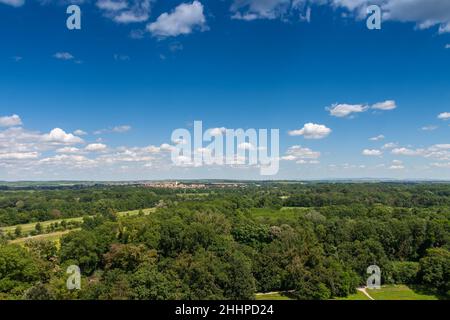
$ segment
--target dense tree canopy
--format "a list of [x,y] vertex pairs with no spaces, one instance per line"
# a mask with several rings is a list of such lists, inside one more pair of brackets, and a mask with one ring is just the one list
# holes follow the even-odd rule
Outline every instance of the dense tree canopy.
[[[0,222],[4,225],[86,215],[80,229],[61,236],[58,246],[47,240],[29,241],[23,246],[6,244],[7,234],[0,235],[4,239],[0,247],[0,298],[53,299],[253,299],[256,292],[287,291],[299,299],[327,299],[346,296],[354,292],[357,287],[366,284],[368,265],[376,264],[382,269],[382,283],[399,283],[421,285],[443,296],[450,294],[450,274],[449,230],[450,222],[450,184],[342,184],[260,183],[238,188],[212,188],[190,192],[136,187],[111,187],[99,186],[56,190],[8,190],[0,193]],[[80,267],[83,280],[81,290],[70,292],[65,289],[66,267],[73,264]],[[119,217],[114,213],[123,210],[140,209],[158,206],[155,213]],[[36,224],[35,233],[46,233],[46,229]]]

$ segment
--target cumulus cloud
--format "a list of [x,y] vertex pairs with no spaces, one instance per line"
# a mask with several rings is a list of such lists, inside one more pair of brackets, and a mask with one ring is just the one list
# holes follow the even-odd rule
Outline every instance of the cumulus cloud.
[[280,159],[288,161],[313,160],[317,160],[321,155],[321,153],[317,151],[314,151],[309,148],[300,146],[301,145],[295,145],[293,146],[288,148],[285,155]]
[[95,152],[105,151],[107,148],[108,147],[104,144],[100,143],[91,143],[93,144],[88,144],[85,148],[86,151]]
[[326,108],[327,111],[329,111],[330,115],[337,117],[347,117],[353,114],[354,113],[361,113],[367,111],[369,107],[367,105],[357,104],[353,105],[349,104],[334,104],[330,107]]
[[232,19],[250,21],[258,19],[284,19],[289,16],[293,15],[297,16],[297,19],[305,21],[310,21],[311,13],[311,7],[306,5],[309,2],[313,2],[315,1],[301,0],[234,0],[230,8],[232,15]]
[[206,19],[204,15],[204,6],[198,1],[193,1],[191,4],[187,3],[183,3],[178,6],[170,13],[164,13],[159,16],[156,21],[147,25],[147,30],[152,33],[153,36],[160,37],[170,37],[189,34],[195,30],[199,30],[201,31],[206,30]]
[[243,142],[238,145],[238,149],[245,150],[255,150],[255,148],[251,143],[247,142]]
[[20,117],[18,115],[14,114],[10,116],[4,116],[0,117],[0,127],[7,127],[18,126],[22,125],[22,121]]
[[117,1],[111,0],[99,0],[98,2],[97,0],[96,6],[100,9],[110,11],[119,11],[127,8],[129,6],[128,5],[127,1],[121,0],[115,0]]
[[26,0],[0,0],[0,3],[15,7],[20,7],[24,5],[25,1]]
[[397,147],[398,145],[397,143],[391,142],[389,143],[387,143],[382,146],[382,149],[392,149]]
[[388,111],[388,110],[392,110],[397,108],[396,102],[393,100],[388,100],[386,101],[377,103],[372,105],[371,107],[372,109]]
[[122,24],[126,24],[143,22],[148,20],[151,10],[151,4],[152,0],[98,0],[96,6],[102,11],[104,16],[111,19],[116,22]]
[[215,128],[209,129],[209,134],[212,136],[220,136],[225,134],[226,132],[226,128],[224,127],[217,127],[219,128]]
[[376,156],[378,157],[382,155],[384,153],[380,150],[376,149],[364,149],[362,152],[363,155],[366,156]]
[[420,154],[421,153],[416,150],[410,149],[408,148],[403,147],[399,148],[396,148],[392,149],[391,153],[395,155],[413,156]]
[[60,148],[55,151],[57,153],[66,153],[70,154],[73,153],[79,153],[82,151],[78,148],[74,147],[62,147],[64,148]]
[[34,159],[38,158],[39,154],[38,152],[12,152],[10,153],[0,153],[0,160],[17,160],[30,159]]
[[88,133],[80,129],[78,129],[74,131],[73,134],[76,135],[80,136],[84,135],[88,135],[86,134]]
[[380,5],[383,13],[383,20],[387,21],[410,22],[415,23],[417,29],[426,29],[437,26],[440,34],[450,32],[450,2],[447,0],[322,0],[316,1],[321,4],[330,4],[336,8],[343,8],[354,14],[356,18],[360,19],[366,16],[366,8],[370,5],[375,4]]
[[326,137],[330,134],[332,130],[324,125],[311,123],[306,123],[301,129],[293,130],[289,132],[289,135],[294,136],[298,136],[302,135],[306,139],[321,139]]
[[450,118],[450,112],[442,112],[444,113],[440,113],[438,116],[438,119],[445,120],[449,120]]
[[79,144],[85,142],[81,138],[74,135],[70,133],[67,133],[63,130],[59,128],[55,128],[48,133],[43,135],[43,139],[44,141],[56,144]]

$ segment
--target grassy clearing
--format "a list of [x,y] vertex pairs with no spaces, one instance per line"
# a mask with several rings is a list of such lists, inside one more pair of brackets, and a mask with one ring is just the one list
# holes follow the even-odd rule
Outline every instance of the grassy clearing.
[[[24,224],[5,227],[0,228],[1,231],[5,233],[5,234],[9,232],[14,233],[15,229],[20,226],[24,235],[23,237],[19,238],[9,241],[9,243],[23,243],[29,239],[43,239],[55,241],[59,241],[59,239],[62,235],[66,234],[71,231],[80,229],[73,229],[48,233],[41,234],[33,236],[27,235],[34,230],[37,223],[35,223],[30,223]],[[77,222],[83,222],[84,217],[75,217],[77,218],[72,218],[52,220],[44,221],[40,223],[44,230],[50,225],[54,223],[59,223],[63,221],[68,222],[72,221]],[[140,210],[132,210],[130,211],[118,212],[117,215],[120,218],[124,218],[138,215]],[[145,216],[156,211],[156,208],[144,208],[146,209],[141,209]]]
[[359,291],[358,291],[354,294],[350,295],[346,297],[335,298],[334,300],[371,300],[368,297],[361,292]]
[[416,288],[412,289],[412,288],[405,285],[387,285],[378,290],[373,289],[368,289],[367,292],[376,300],[438,300],[439,298],[432,294],[422,292]]
[[16,239],[9,242],[11,244],[15,244],[24,245],[27,241],[34,240],[45,240],[55,242],[59,248],[59,241],[62,236],[72,231],[81,230],[79,229],[80,228],[76,229],[61,231],[45,234],[43,234],[21,238]]
[[143,215],[147,215],[156,211],[156,208],[147,208],[145,209],[133,210],[129,211],[119,212],[117,214],[118,217],[123,217],[134,216],[138,215],[140,210],[145,214]]
[[271,293],[257,293],[255,297],[257,301],[258,300],[295,300],[289,293],[285,292],[275,292]]
[[[8,233],[9,232],[14,233],[15,229],[19,226],[21,227],[23,233],[28,233],[34,230],[37,223],[38,222],[33,222],[35,223],[30,223],[11,226],[5,227],[0,228],[0,230],[4,232],[4,233]],[[40,222],[41,226],[45,229],[45,228],[53,223],[59,223],[63,221],[69,222],[72,221],[77,222],[81,222],[83,221],[83,217],[77,217],[75,218],[57,219]]]
[[[1,227],[0,230],[7,234],[9,232],[14,233],[15,229],[19,226],[21,227],[23,233],[28,233],[34,230],[37,222],[32,222],[34,223],[29,223],[5,227]],[[41,226],[45,229],[45,228],[53,223],[59,223],[63,221],[70,222],[72,221],[77,222],[83,222],[83,217],[76,217],[74,218],[70,218],[50,220],[40,222]],[[140,210],[130,210],[132,211],[117,212],[118,217],[122,217],[138,215]],[[148,215],[156,210],[156,208],[147,208],[142,210],[144,215]]]

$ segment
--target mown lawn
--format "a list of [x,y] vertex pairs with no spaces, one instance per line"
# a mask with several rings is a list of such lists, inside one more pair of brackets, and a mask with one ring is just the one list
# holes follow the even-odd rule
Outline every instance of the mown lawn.
[[359,291],[358,291],[354,294],[350,295],[346,297],[341,297],[333,299],[335,300],[371,300],[368,297],[361,292]]
[[367,292],[376,300],[438,300],[439,298],[433,294],[421,292],[420,289],[415,288],[413,289],[405,285],[387,285],[378,290],[372,289],[368,289]]
[[270,293],[264,294],[266,293],[260,293],[256,294],[256,300],[294,300],[294,299],[289,293],[279,292],[273,292],[275,293]]

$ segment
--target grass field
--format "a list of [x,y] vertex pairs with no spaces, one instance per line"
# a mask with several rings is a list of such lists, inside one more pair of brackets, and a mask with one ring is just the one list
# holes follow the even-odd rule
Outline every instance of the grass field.
[[9,242],[9,243],[22,245],[26,242],[30,240],[45,240],[55,242],[59,248],[59,241],[62,236],[71,232],[72,231],[80,230],[80,228],[69,230],[55,232],[46,234],[43,234],[21,238],[16,239]]
[[283,292],[275,292],[271,293],[259,293],[255,295],[256,300],[294,300],[294,299],[289,293]]
[[333,300],[371,300],[368,297],[361,292],[359,291],[357,291],[357,293],[350,295],[346,297],[340,298],[336,298]]
[[[440,298],[430,293],[425,293],[416,288],[412,288],[405,285],[387,285],[378,290],[372,290],[368,289],[367,291],[371,297],[375,300],[437,300]],[[261,294],[263,293],[256,294],[256,300],[293,300],[294,298],[287,292],[272,292],[274,293]],[[359,291],[356,293],[343,298],[336,298],[333,300],[371,300],[365,295]]]
[[[33,222],[35,223],[30,223],[11,226],[5,227],[0,228],[0,230],[4,232],[4,233],[8,233],[9,232],[14,233],[15,229],[19,226],[21,227],[23,233],[28,233],[34,230],[37,223],[38,222]],[[75,218],[71,218],[61,219],[51,220],[40,222],[41,226],[45,229],[48,226],[53,223],[59,223],[62,221],[67,221],[65,222],[74,221],[82,222],[84,217],[77,217]]]
[[368,289],[367,292],[376,300],[438,300],[439,298],[432,294],[424,293],[417,289],[413,289],[405,285],[387,285],[378,290],[372,289],[374,290]]
[[[5,227],[0,228],[1,232],[7,233],[9,232],[14,233],[15,229],[20,226],[24,235],[23,237],[19,238],[9,241],[11,243],[23,243],[30,239],[43,239],[55,241],[58,241],[61,236],[71,231],[80,229],[74,229],[54,232],[42,234],[34,236],[28,236],[29,233],[35,229],[37,222],[33,223],[29,223]],[[77,218],[72,218],[52,220],[44,221],[40,223],[44,229],[48,226],[53,223],[60,223],[62,220],[67,222],[72,221],[82,222],[84,217],[75,217]],[[118,212],[117,215],[120,219],[121,218],[129,217],[138,215],[140,210],[132,210],[130,211]],[[142,210],[145,216],[151,213],[156,211],[156,208],[146,208]]]

